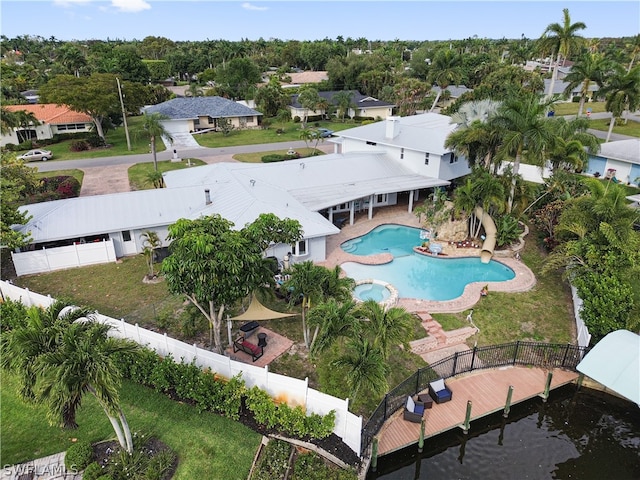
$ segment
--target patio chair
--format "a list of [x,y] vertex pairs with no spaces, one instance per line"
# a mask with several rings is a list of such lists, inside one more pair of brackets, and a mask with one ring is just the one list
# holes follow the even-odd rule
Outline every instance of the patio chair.
[[411,397],[413,396],[408,396],[406,404],[404,410],[403,415],[403,419],[414,423],[420,423],[422,419],[424,411],[424,405],[422,402],[416,401]]
[[429,394],[437,404],[443,403],[452,400],[452,392],[446,385],[444,379],[440,379],[433,382],[429,383]]

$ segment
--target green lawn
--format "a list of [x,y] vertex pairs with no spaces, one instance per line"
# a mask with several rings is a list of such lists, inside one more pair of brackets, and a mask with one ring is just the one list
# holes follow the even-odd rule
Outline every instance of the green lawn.
[[[213,148],[268,143],[288,142],[301,140],[301,123],[285,122],[287,123],[274,123],[270,125],[268,129],[240,130],[235,130],[226,136],[219,132],[212,132],[193,136],[201,146]],[[323,121],[309,123],[308,128],[322,127],[337,131],[355,127],[359,125],[353,122],[349,123]],[[277,132],[282,130],[282,134]]]
[[[150,153],[149,143],[149,139],[142,128],[143,116],[128,118],[128,126],[130,134],[131,151],[129,151],[127,146],[125,130],[123,126],[108,130],[105,135],[107,143],[111,147],[78,152],[71,152],[70,147],[72,140],[67,140],[54,144],[43,147],[53,152],[53,159],[49,161],[95,158],[136,154]],[[156,147],[158,151],[164,151],[165,147],[162,141],[158,141]],[[27,150],[16,153],[17,155],[25,152]]]
[[84,177],[84,171],[77,169],[67,169],[65,170],[59,170],[51,172],[35,172],[36,178],[41,179],[48,177],[61,176],[72,176],[76,178],[81,185]]
[[[198,413],[194,407],[168,398],[147,388],[126,381],[121,391],[122,406],[132,431],[153,435],[171,447],[178,454],[179,466],[172,480],[214,479],[246,479],[262,436],[239,423],[211,413]],[[74,440],[96,442],[114,438],[114,433],[106,416],[95,400],[89,394],[83,403],[77,418],[80,427],[76,430],[66,430],[51,426],[47,423],[43,407],[24,403],[17,394],[18,384],[17,378],[3,371],[0,389],[2,438],[0,446],[0,455],[3,465],[19,463],[66,450]]]
[[[129,181],[132,190],[137,190],[150,189],[154,188],[153,184],[148,180],[148,176],[154,171],[154,167],[153,163],[139,163],[129,167],[128,171]],[[183,169],[192,166],[199,166],[207,164],[199,159],[184,159],[180,162],[164,161],[157,161],[158,169],[161,173],[169,171]]]

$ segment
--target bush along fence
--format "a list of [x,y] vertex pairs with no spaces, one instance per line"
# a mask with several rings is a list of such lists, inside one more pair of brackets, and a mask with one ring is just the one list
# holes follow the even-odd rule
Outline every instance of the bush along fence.
[[[348,411],[349,399],[340,399],[309,388],[307,379],[301,380],[269,372],[267,366],[262,368],[232,360],[228,357],[211,352],[158,333],[96,313],[97,320],[112,326],[111,336],[130,339],[148,348],[153,355],[154,360],[146,353],[146,360],[128,365],[124,359],[127,374],[134,380],[145,379],[144,383],[157,389],[191,401],[200,409],[212,410],[236,418],[244,395],[246,406],[255,416],[255,420],[269,428],[281,428],[311,436],[323,435],[330,422],[332,432],[341,438],[346,445],[359,455],[362,425],[362,418]],[[0,292],[2,298],[21,302],[25,305],[47,307],[55,300],[51,298],[0,280]],[[262,391],[274,406],[266,406],[258,391]],[[193,383],[183,383],[179,377],[187,373]],[[207,385],[213,389],[210,396],[203,396]],[[204,372],[202,377],[195,377],[196,372]],[[278,399],[283,405],[274,404],[273,399]],[[301,419],[302,412],[309,420]],[[175,371],[183,372],[176,376]],[[180,358],[180,363],[173,361]]]
[[566,369],[575,371],[578,364],[589,349],[585,347],[568,344],[555,344],[519,341],[512,343],[474,348],[468,351],[458,352],[426,367],[420,369],[386,394],[382,401],[378,406],[362,429],[361,449],[363,453],[368,448],[373,438],[380,430],[386,420],[405,404],[407,396],[416,394],[427,389],[429,383],[440,378],[444,379],[476,370],[502,367],[507,366],[533,366],[551,369],[556,368]]

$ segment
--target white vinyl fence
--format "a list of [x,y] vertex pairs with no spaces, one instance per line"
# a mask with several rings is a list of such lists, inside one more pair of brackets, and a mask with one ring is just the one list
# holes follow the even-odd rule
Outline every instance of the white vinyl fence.
[[574,309],[574,314],[576,323],[577,333],[577,339],[579,347],[586,347],[590,344],[591,335],[588,330],[585,324],[580,315],[580,310],[582,307],[583,302],[577,293],[577,289],[571,284],[571,290]]
[[39,273],[89,265],[107,263],[116,261],[115,249],[112,240],[99,242],[80,244],[76,244],[68,246],[45,249],[16,253],[12,253],[13,262],[18,276],[35,273]]
[[[99,314],[97,314],[97,319],[114,327],[110,333],[116,337],[130,339],[155,351],[162,356],[171,355],[174,360],[189,363],[193,362],[201,368],[208,368],[227,379],[240,374],[245,383],[249,387],[257,386],[279,400],[286,401],[290,406],[301,405],[310,413],[325,415],[332,410],[336,410],[336,422],[333,430],[356,454],[360,456],[362,418],[348,411],[348,401],[324,394],[308,387],[308,381],[293,378],[269,372],[267,365],[263,368],[235,361],[229,358],[174,339],[164,334],[156,333],[134,325]],[[11,299],[29,306],[36,306],[46,307],[55,301],[51,297],[31,292],[4,281],[0,281],[0,292],[3,299]]]

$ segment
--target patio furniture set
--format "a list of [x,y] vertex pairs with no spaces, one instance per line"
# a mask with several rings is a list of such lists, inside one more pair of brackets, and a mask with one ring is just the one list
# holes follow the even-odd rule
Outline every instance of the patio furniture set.
[[258,341],[256,345],[247,339],[258,329],[259,325],[255,320],[244,324],[240,328],[240,334],[233,344],[233,352],[235,353],[239,351],[249,354],[254,362],[264,355],[264,348],[267,344],[266,340],[267,334],[263,332],[257,334]]
[[440,379],[433,382],[429,383],[428,389],[428,393],[422,393],[414,397],[409,395],[406,402],[403,414],[404,420],[416,423],[421,423],[423,416],[426,409],[432,409],[434,400],[438,404],[447,402],[452,399],[452,392],[445,383],[444,379]]

